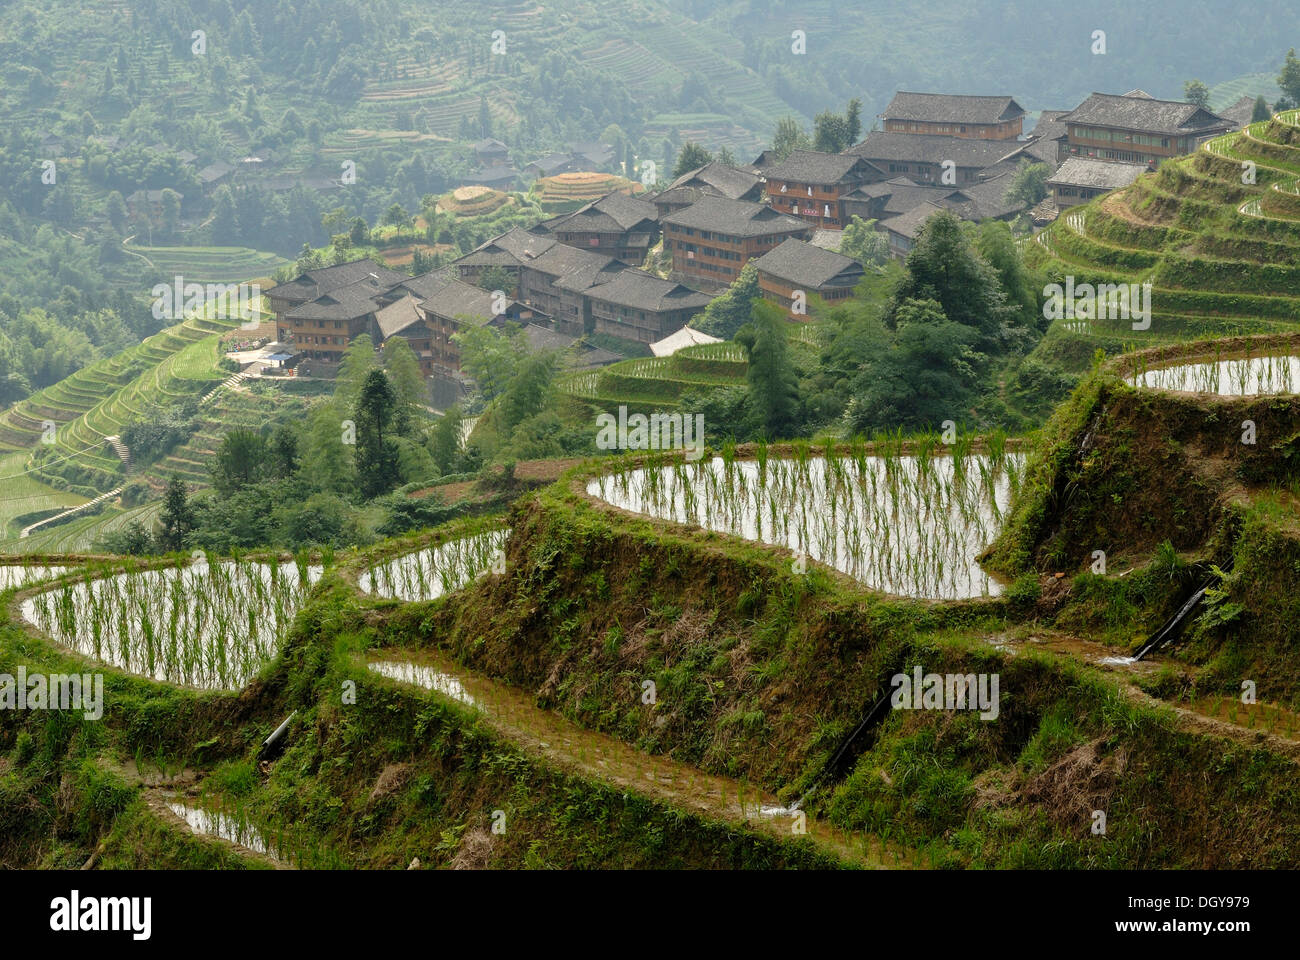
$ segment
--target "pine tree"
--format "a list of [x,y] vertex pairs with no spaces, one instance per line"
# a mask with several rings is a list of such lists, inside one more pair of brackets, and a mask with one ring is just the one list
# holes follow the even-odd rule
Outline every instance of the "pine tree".
[[182,550],[187,544],[187,539],[194,526],[193,514],[189,504],[185,482],[174,475],[168,481],[159,520],[159,526],[156,536],[160,549],[167,552]]

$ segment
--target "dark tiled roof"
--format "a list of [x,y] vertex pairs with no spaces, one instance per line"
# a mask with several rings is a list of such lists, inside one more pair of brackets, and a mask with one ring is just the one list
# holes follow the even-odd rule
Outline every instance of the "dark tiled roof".
[[944,208],[928,202],[923,202],[902,215],[880,222],[879,226],[910,239],[914,239],[922,225],[932,216],[936,213],[943,212]]
[[405,275],[379,265],[367,258],[346,263],[306,271],[295,279],[279,285],[263,292],[269,296],[286,299],[310,301],[324,294],[374,275],[381,290],[389,288],[407,279]]
[[1064,122],[1092,126],[1106,127],[1178,136],[1205,134],[1231,128],[1231,121],[1195,105],[1182,102],[1156,100],[1148,96],[1135,94],[1122,96],[1094,93],[1075,109],[1061,118]]
[[663,223],[672,225],[749,237],[792,232],[796,230],[809,230],[809,224],[802,219],[777,212],[765,204],[731,200],[718,197],[705,197],[690,206],[672,213],[663,218]]
[[753,191],[761,181],[757,175],[749,171],[722,163],[717,160],[706,165],[688,172],[673,180],[665,192],[683,187],[696,187],[730,199],[740,199]]
[[859,156],[844,153],[835,154],[812,151],[794,150],[785,161],[778,163],[764,171],[766,179],[821,184],[833,184],[846,181],[883,178],[884,173]]
[[384,340],[425,320],[417,308],[415,298],[408,294],[375,312],[375,319]]
[[756,269],[790,283],[816,290],[825,286],[855,286],[865,273],[860,263],[850,258],[794,238],[789,238],[772,250],[753,261]]
[[504,143],[493,138],[486,138],[475,143],[473,148],[475,152],[482,153],[486,152],[497,153],[506,152],[508,149]]
[[878,164],[882,162],[917,162],[938,164],[951,159],[958,167],[985,168],[1023,149],[1026,143],[1015,141],[995,141],[934,135],[873,131],[860,143],[848,149],[847,154],[863,157]]
[[[421,297],[419,306],[427,313],[446,319],[465,317],[480,319],[486,322],[495,315],[492,309],[492,293],[479,287],[457,279],[451,279],[427,296]],[[507,309],[516,304],[516,301],[508,300],[506,304]]]
[[233,166],[223,161],[215,161],[198,172],[199,180],[205,183],[212,182],[225,176],[233,170]]
[[553,237],[538,235],[518,226],[505,233],[487,241],[468,254],[454,261],[457,265],[482,266],[501,266],[516,267],[535,258],[557,243]]
[[519,171],[508,165],[488,167],[480,171],[464,175],[460,178],[464,184],[475,185],[484,185],[503,184],[513,182],[519,175]]
[[709,295],[697,292],[677,283],[659,278],[635,268],[627,268],[584,292],[593,299],[648,312],[684,309],[702,309],[713,299]]
[[1129,185],[1149,169],[1145,165],[1072,157],[1065,160],[1047,183],[1109,190],[1118,189]]
[[612,257],[560,243],[555,243],[539,255],[526,262],[524,266],[550,277],[557,287],[572,290],[583,290],[595,283],[601,274],[617,272],[626,269],[625,265]]
[[940,204],[951,209],[965,219],[974,221],[989,218],[998,219],[1025,209],[1025,204],[1008,201],[1006,195],[1015,173],[1014,168],[1002,171],[982,181],[963,185],[958,192]]
[[916,121],[947,123],[994,124],[1024,116],[1026,111],[1009,96],[975,96],[906,92],[898,92],[881,116],[889,120]]
[[368,274],[360,279],[337,287],[289,310],[286,315],[290,318],[320,320],[350,320],[366,316],[379,309],[379,298],[393,286],[392,282]]
[[1225,109],[1218,112],[1221,117],[1230,121],[1238,128],[1243,127],[1251,122],[1256,98],[1249,95],[1245,95]]
[[571,213],[554,218],[546,223],[549,230],[559,230],[616,233],[630,229],[645,221],[656,222],[658,213],[653,204],[634,198],[622,193],[614,192]]
[[956,186],[919,185],[905,178],[895,178],[894,180],[864,186],[847,195],[846,199],[871,199],[886,198],[882,210],[883,217],[896,216],[909,210],[921,202],[929,201],[937,204],[954,195],[962,196]]

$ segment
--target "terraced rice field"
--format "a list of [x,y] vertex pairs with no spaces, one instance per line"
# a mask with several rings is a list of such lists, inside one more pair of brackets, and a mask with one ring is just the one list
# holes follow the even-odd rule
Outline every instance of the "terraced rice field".
[[17,587],[21,587],[41,580],[50,579],[61,575],[70,568],[56,565],[52,566],[42,565],[0,564],[0,592]]
[[946,454],[934,449],[910,455],[890,453],[787,459],[730,460],[719,457],[693,465],[680,460],[664,466],[633,468],[590,481],[586,493],[618,508],[789,549],[796,554],[796,563],[810,559],[824,563],[882,592],[915,598],[945,600],[998,595],[1003,588],[974,559],[998,534],[1008,506],[1020,483],[1024,454],[1002,451]]
[[23,617],[63,646],[121,669],[156,680],[210,689],[239,689],[274,654],[283,635],[322,569],[303,562],[266,564],[250,561],[198,561],[185,566],[134,570],[107,577],[72,583],[34,595],[23,602]]
[[504,547],[510,533],[507,528],[452,540],[434,547],[400,556],[374,564],[360,575],[359,585],[363,592],[409,602],[435,599],[459,589],[493,567],[502,568],[504,564]]
[[271,276],[278,270],[290,265],[290,261],[274,253],[242,247],[204,246],[149,246],[125,245],[127,252],[143,257],[169,277],[181,275],[186,283],[237,283]]
[[1166,161],[1157,172],[1141,176],[1133,185],[1072,210],[1024,247],[1026,262],[1061,277],[1073,277],[1076,284],[1151,284],[1149,327],[1135,327],[1129,318],[1065,319],[1058,321],[1068,335],[1096,341],[1098,346],[1113,351],[1117,346],[1138,347],[1200,338],[1282,332],[1300,326],[1300,146],[1293,144],[1296,114],[1291,112],[1208,142],[1192,156]]
[[1250,396],[1291,394],[1300,389],[1300,357],[1292,355],[1244,357],[1187,362],[1138,371],[1129,380],[1133,385],[1153,389],[1214,394],[1222,396]]

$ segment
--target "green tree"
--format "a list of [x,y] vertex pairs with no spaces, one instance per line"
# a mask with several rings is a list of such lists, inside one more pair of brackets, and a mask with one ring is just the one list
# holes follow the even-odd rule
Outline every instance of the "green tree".
[[749,389],[748,404],[756,417],[759,427],[766,436],[773,438],[792,435],[797,426],[797,376],[788,354],[787,323],[783,311],[774,304],[761,299],[753,301],[752,322],[738,331],[735,340],[744,347],[748,361],[747,380]]
[[1013,174],[1004,197],[1007,202],[1026,207],[1032,207],[1044,199],[1048,193],[1046,181],[1050,174],[1047,165],[1022,160]]
[[1261,95],[1256,98],[1252,113],[1251,122],[1256,123],[1269,120],[1271,115],[1268,104],[1264,97]]
[[275,479],[285,479],[293,476],[297,473],[300,466],[299,437],[295,429],[287,424],[278,427],[272,435],[268,444],[268,474]]
[[356,441],[355,460],[359,488],[363,497],[370,499],[388,492],[399,482],[400,476],[397,445],[392,430],[398,411],[399,399],[383,370],[373,369],[366,376],[355,406]]
[[977,252],[997,273],[1007,304],[1015,308],[1018,321],[1017,329],[1027,332],[1046,326],[1033,280],[1025,267],[1008,224],[1002,221],[987,220],[975,227]]
[[741,328],[751,321],[752,301],[760,295],[756,268],[751,260],[744,265],[734,282],[720,295],[708,303],[704,310],[691,320],[691,326],[700,331],[725,340],[733,339]]
[[350,221],[349,230],[349,238],[352,246],[357,247],[367,246],[370,242],[370,233],[368,225],[365,219],[359,216],[354,218]]
[[852,146],[858,142],[862,129],[862,119],[861,115],[862,105],[860,98],[853,98],[849,101],[846,113],[846,127],[848,146]]
[[489,291],[501,290],[508,295],[514,295],[516,284],[516,280],[506,267],[499,265],[492,265],[481,271],[476,284],[482,289]]
[[314,406],[309,416],[302,459],[302,473],[322,489],[340,493],[352,489],[354,482],[354,466],[351,446],[347,442],[354,431],[346,428],[341,407],[332,401]]
[[211,469],[214,487],[221,496],[228,496],[264,478],[270,451],[267,439],[255,431],[245,428],[235,428],[225,434],[214,457]]
[[684,144],[670,175],[674,179],[688,172],[704,166],[713,161],[713,155],[699,144],[689,141]]
[[168,480],[165,492],[156,537],[160,549],[165,552],[178,551],[184,549],[187,544],[187,539],[194,525],[194,517],[188,501],[187,490],[184,481],[174,476]]
[[359,335],[350,342],[341,360],[335,381],[334,398],[342,409],[350,409],[359,395],[366,378],[371,371],[378,368],[379,363],[371,337],[364,333]]
[[882,266],[889,258],[889,244],[885,234],[875,229],[876,220],[865,220],[855,215],[845,227],[842,234],[839,251],[842,255],[855,259],[865,267]]
[[500,405],[501,429],[502,436],[508,436],[522,421],[539,413],[546,408],[552,397],[555,378],[559,362],[559,355],[554,351],[542,351],[527,355],[523,358],[501,397]]
[[1295,48],[1291,48],[1286,56],[1283,66],[1277,80],[1277,84],[1286,95],[1289,102],[1293,105],[1300,105],[1300,61],[1297,57]]
[[455,472],[460,459],[461,437],[463,418],[459,405],[452,405],[436,424],[431,433],[431,452],[435,463],[440,473],[445,474]]
[[1197,79],[1185,81],[1184,88],[1185,101],[1207,110],[1209,109],[1210,92],[1208,87],[1201,81]]
[[410,412],[415,408],[421,408],[427,404],[426,380],[420,366],[419,360],[407,341],[403,337],[395,336],[386,340],[382,348],[383,365],[400,403]]
[[413,226],[414,221],[410,214],[398,203],[394,203],[388,207],[383,216],[382,221],[383,224],[397,227],[399,229],[406,229]]
[[775,156],[780,160],[785,160],[795,150],[805,150],[811,148],[812,142],[805,131],[800,127],[796,118],[792,116],[786,116],[777,121],[772,143],[772,149]]
[[949,211],[942,211],[931,216],[922,226],[905,262],[906,274],[895,295],[886,316],[887,326],[895,329],[900,306],[910,300],[936,300],[947,319],[972,329],[978,335],[980,348],[985,352],[1002,352],[1014,335],[1008,328],[1015,318],[1015,308],[1008,306],[996,272],[975,250],[956,216]]
[[484,399],[489,401],[500,395],[513,378],[526,352],[517,325],[508,324],[505,334],[485,325],[465,324],[460,332],[452,335],[459,348],[461,366],[473,379]]
[[898,429],[909,431],[940,427],[944,420],[961,421],[969,405],[977,379],[973,351],[977,331],[949,320],[938,303],[929,299],[906,299],[898,307],[895,314],[896,333],[888,349],[874,352],[854,381],[845,420],[855,435]]

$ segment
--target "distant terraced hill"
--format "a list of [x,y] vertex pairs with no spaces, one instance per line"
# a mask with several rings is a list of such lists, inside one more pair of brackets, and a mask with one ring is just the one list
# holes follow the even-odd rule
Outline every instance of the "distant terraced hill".
[[[1072,276],[1077,283],[1152,284],[1150,328],[1141,331],[1124,319],[1061,320],[1049,336],[1049,343],[1065,338],[1108,352],[1200,338],[1276,332],[1300,328],[1300,112],[1292,111],[1206,143],[1196,154],[1165,162],[1157,172],[1141,176],[1132,186],[1072,209],[1024,246],[1026,262],[1059,280]],[[1076,357],[1089,357],[1090,349],[1073,351]]]

